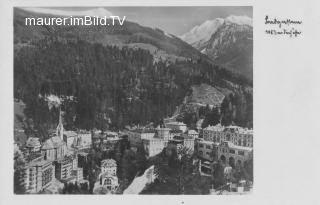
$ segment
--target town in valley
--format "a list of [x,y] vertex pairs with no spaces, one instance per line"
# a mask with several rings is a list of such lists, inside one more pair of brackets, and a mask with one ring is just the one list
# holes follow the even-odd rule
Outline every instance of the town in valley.
[[[252,7],[214,7],[160,7],[56,8],[14,7],[14,79],[13,83],[14,123],[13,136],[14,142],[14,180],[14,194],[101,194],[182,195],[239,195],[252,193],[254,187],[253,158],[253,42]],[[66,18],[71,15],[75,17],[84,16],[126,16],[121,20],[115,17],[113,26],[93,25],[25,25],[26,18]]]

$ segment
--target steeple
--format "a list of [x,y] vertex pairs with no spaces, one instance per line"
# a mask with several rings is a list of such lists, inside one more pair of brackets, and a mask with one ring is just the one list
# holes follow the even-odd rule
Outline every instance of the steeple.
[[59,136],[62,141],[63,139],[63,134],[64,130],[62,120],[62,112],[60,107],[59,109],[59,121],[56,131],[56,136]]

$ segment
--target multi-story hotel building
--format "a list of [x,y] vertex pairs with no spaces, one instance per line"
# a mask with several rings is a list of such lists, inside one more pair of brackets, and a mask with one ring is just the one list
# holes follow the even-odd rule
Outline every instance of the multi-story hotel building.
[[158,154],[167,146],[170,136],[170,129],[168,128],[162,128],[158,127],[157,129],[156,127],[156,133],[154,137],[152,138],[146,139],[142,139],[144,148],[148,156],[149,157],[154,156]]
[[223,163],[228,164],[233,167],[239,165],[237,166],[242,166],[244,162],[252,157],[252,153],[253,149],[250,147],[239,146],[235,145],[231,142],[225,141],[218,146],[217,155],[218,159],[220,159]]
[[194,140],[195,142],[194,138],[186,136],[175,136],[173,139],[169,140],[169,144],[173,144],[174,145],[178,148],[181,147],[186,147],[192,154],[194,151]]
[[40,159],[38,159],[28,163],[23,169],[22,182],[26,191],[26,193],[37,193],[50,186],[55,177],[55,168],[52,161]]
[[128,131],[127,133],[128,135],[128,140],[130,141],[130,145],[135,147],[140,145],[144,139],[152,139],[155,135],[156,132],[155,129],[143,128],[139,128],[137,129]]
[[216,148],[218,144],[215,143],[211,141],[202,140],[198,140],[200,141],[197,141],[197,154],[200,159],[203,159],[212,162],[216,159]]
[[210,126],[204,129],[203,130],[203,139],[207,141],[211,141],[216,143],[220,143],[225,141],[229,141],[233,143],[234,145],[248,147],[253,147],[253,130],[240,127],[236,126],[227,126],[225,127],[219,124],[215,126]]
[[73,168],[73,159],[70,157],[66,157],[66,158],[59,160],[55,162],[55,177],[60,180],[68,180],[71,176]]

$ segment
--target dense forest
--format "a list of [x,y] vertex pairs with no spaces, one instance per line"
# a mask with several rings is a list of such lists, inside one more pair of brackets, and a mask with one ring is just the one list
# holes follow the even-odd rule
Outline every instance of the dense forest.
[[[151,122],[157,123],[164,118],[172,115],[178,106],[182,103],[185,96],[190,94],[192,85],[204,83],[226,87],[226,81],[233,83],[241,87],[252,87],[252,82],[231,73],[200,58],[196,61],[181,61],[173,63],[162,61],[155,63],[152,56],[148,51],[140,49],[120,48],[113,46],[105,46],[80,40],[74,41],[60,41],[54,38],[45,38],[26,46],[15,50],[14,61],[14,98],[23,100],[26,105],[25,113],[28,118],[32,119],[35,130],[45,131],[56,126],[58,119],[58,108],[54,107],[49,109],[48,104],[42,96],[52,94],[60,97],[73,96],[72,100],[64,100],[61,109],[66,112],[64,117],[67,129],[81,128],[86,129],[96,128],[101,129],[120,129],[127,125],[145,124]],[[234,89],[234,95],[226,97],[222,105],[225,111],[223,118],[225,123],[238,122],[244,125],[252,124],[252,95],[248,92],[241,92],[245,89]],[[231,113],[238,111],[236,115]]]

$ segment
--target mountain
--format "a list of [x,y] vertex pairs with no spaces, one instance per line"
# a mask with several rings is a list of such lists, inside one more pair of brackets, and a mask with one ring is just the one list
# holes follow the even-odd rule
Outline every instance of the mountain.
[[[212,59],[214,63],[221,65],[231,71],[244,76],[252,81],[253,69],[253,38],[252,19],[245,16],[230,16],[224,19],[217,18],[211,21],[207,21],[200,25],[195,27],[185,34],[179,37]],[[208,39],[208,34],[211,37]]]
[[206,46],[206,42],[211,38],[212,34],[216,32],[219,27],[224,23],[224,19],[220,18],[218,18],[211,21],[209,20],[200,25],[198,25],[193,28],[188,32],[180,36],[181,40],[182,39],[194,47],[201,51],[201,47],[202,48]]
[[[127,125],[147,124],[151,122],[158,123],[164,118],[172,116],[183,102],[193,91],[193,86],[196,86],[195,102],[200,102],[196,98],[203,98],[207,92],[201,92],[207,87],[197,85],[206,84],[212,87],[208,90],[214,101],[221,103],[221,96],[218,92],[228,89],[241,96],[235,105],[244,110],[251,109],[251,104],[246,102],[241,104],[244,98],[251,102],[252,92],[242,91],[245,87],[252,87],[252,82],[221,67],[213,64],[211,59],[184,41],[161,30],[142,26],[136,23],[126,21],[123,26],[117,25],[112,27],[100,26],[25,26],[25,17],[48,17],[48,15],[23,10],[14,9],[14,97],[18,100],[22,100],[26,105],[24,112],[27,119],[31,119],[37,131],[45,135],[46,131],[56,126],[58,118],[58,111],[56,107],[49,108],[48,104],[42,96],[73,96],[75,100],[64,102],[63,107],[65,114],[65,129],[73,129],[77,128],[86,129],[120,129]],[[186,119],[190,116],[187,112],[183,112]],[[249,118],[245,118],[242,122],[253,121]],[[202,104],[212,103],[205,99]],[[193,117],[191,121],[198,121],[197,117]]]
[[[64,41],[67,40],[76,40],[81,39],[93,43],[100,43],[104,45],[113,45],[119,47],[133,47],[148,50],[158,59],[168,59],[172,61],[179,60],[195,60],[206,57],[187,43],[175,36],[156,28],[155,29],[142,26],[136,23],[132,22],[126,20],[123,25],[117,24],[113,26],[25,26],[25,17],[32,17],[36,18],[43,17],[56,17],[55,13],[64,16],[68,13],[64,12],[47,11],[39,10],[42,12],[49,12],[49,14],[37,13],[16,8],[14,11],[14,30],[15,34],[14,38],[15,44],[15,48],[18,49],[23,46],[28,46],[31,42],[50,37],[51,38],[56,38]],[[91,14],[96,11],[98,15],[109,12],[107,11],[97,9],[93,11],[87,11]],[[110,23],[113,20],[109,19]]]

